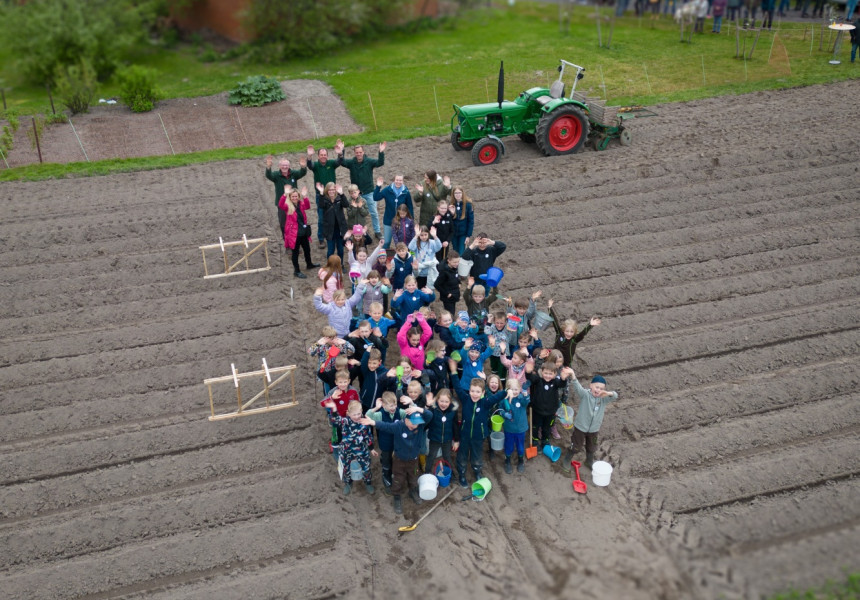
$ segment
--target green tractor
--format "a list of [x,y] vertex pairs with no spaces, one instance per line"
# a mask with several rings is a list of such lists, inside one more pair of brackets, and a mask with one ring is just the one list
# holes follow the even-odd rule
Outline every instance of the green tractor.
[[[546,156],[569,154],[579,151],[590,135],[589,106],[584,102],[573,98],[577,81],[584,77],[585,68],[560,59],[558,79],[548,88],[535,87],[522,92],[514,101],[504,101],[504,79],[503,62],[500,68],[497,102],[460,106],[454,105],[454,114],[451,120],[451,142],[455,150],[471,150],[472,161],[477,167],[496,163],[505,152],[505,147],[500,138],[507,136],[516,135],[528,143],[535,143]],[[570,97],[565,97],[564,73],[567,66],[576,70]]]

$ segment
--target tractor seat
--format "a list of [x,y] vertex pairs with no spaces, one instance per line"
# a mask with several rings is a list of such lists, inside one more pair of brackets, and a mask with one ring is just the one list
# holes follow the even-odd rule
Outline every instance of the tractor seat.
[[555,99],[560,98],[564,96],[564,86],[563,82],[557,80],[552,83],[550,90],[550,94],[547,96],[542,96],[536,99],[537,103],[544,106],[551,101]]

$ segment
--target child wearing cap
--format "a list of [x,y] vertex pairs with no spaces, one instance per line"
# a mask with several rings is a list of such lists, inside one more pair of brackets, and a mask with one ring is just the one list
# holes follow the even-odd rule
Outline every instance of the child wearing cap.
[[339,415],[334,400],[330,399],[324,405],[332,426],[340,429],[342,436],[340,447],[340,458],[343,465],[343,494],[348,496],[351,491],[352,477],[350,466],[354,460],[361,466],[364,473],[364,480],[366,491],[373,496],[375,491],[372,481],[370,465],[370,455],[377,456],[378,454],[373,448],[373,438],[371,430],[365,425],[360,423],[362,416],[362,407],[360,402],[354,400],[349,402],[346,417]]
[[423,502],[418,494],[417,483],[419,462],[418,458],[422,440],[425,436],[424,425],[430,423],[433,418],[432,412],[417,406],[412,406],[406,410],[407,418],[390,423],[374,420],[366,416],[359,421],[363,424],[376,427],[378,431],[393,434],[392,480],[391,491],[394,496],[393,504],[395,514],[402,514],[402,505],[401,496],[406,490],[414,502],[419,506]]
[[450,324],[448,328],[454,342],[460,345],[458,349],[462,348],[467,339],[474,339],[478,334],[478,328],[476,323],[472,322],[467,311],[463,310],[458,312],[456,322]]
[[465,357],[461,356],[462,376],[462,381],[469,381],[474,378],[479,377],[479,374],[483,372],[485,361],[492,355],[492,348],[479,341],[474,341],[470,342],[467,340],[464,346],[467,352]]
[[605,413],[606,404],[619,399],[616,391],[606,391],[606,379],[600,375],[594,376],[588,389],[584,388],[577,380],[571,369],[574,390],[580,401],[579,409],[575,418],[570,448],[565,457],[565,462],[562,466],[567,470],[573,457],[581,451],[584,444],[586,455],[585,466],[590,469],[593,465],[595,452],[597,447],[598,435]]

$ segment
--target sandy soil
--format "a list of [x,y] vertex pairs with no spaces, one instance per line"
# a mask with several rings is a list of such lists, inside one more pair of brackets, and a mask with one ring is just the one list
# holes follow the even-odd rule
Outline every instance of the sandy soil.
[[[494,488],[484,503],[462,502],[459,489],[412,533],[397,533],[427,510],[405,501],[405,516],[395,517],[389,499],[357,489],[346,499],[340,493],[306,347],[324,323],[311,307],[312,283],[295,280],[278,244],[272,242],[270,272],[205,281],[199,244],[275,234],[276,215],[261,161],[238,161],[130,175],[2,185],[2,266],[0,472],[0,587],[7,598],[394,598],[421,591],[424,597],[611,598],[650,599],[754,597],[790,586],[806,587],[860,568],[860,506],[858,495],[858,292],[860,285],[858,123],[838,116],[856,99],[857,83],[847,83],[655,107],[660,117],[632,121],[633,146],[547,159],[532,146],[512,140],[501,164],[477,169],[441,137],[391,143],[382,176],[405,172],[410,183],[431,166],[465,186],[476,199],[477,226],[510,246],[498,263],[506,272],[502,287],[516,296],[540,287],[564,314],[605,319],[579,348],[586,371],[603,373],[622,396],[604,422],[600,455],[615,465],[611,486],[574,495],[569,478],[542,456],[529,462],[525,474],[505,475],[498,460],[486,468]],[[259,368],[263,356],[271,366],[297,364],[296,408],[212,424],[204,379]],[[231,411],[236,399],[229,383],[214,395],[218,410]],[[289,398],[288,388],[273,393],[274,402]]]

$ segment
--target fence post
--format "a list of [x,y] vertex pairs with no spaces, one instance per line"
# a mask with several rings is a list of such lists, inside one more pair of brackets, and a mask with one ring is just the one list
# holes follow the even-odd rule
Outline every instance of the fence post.
[[38,132],[35,120],[35,117],[31,117],[34,135],[35,142],[37,149],[40,164],[43,163],[39,140]]
[[51,91],[51,87],[50,84],[46,84],[46,87],[49,98],[52,111],[52,114],[56,115],[56,111],[55,109]]
[[378,127],[374,108],[372,102],[372,97],[370,92],[368,90],[368,95],[370,107],[372,112],[372,116],[374,121],[374,127],[378,132]]

